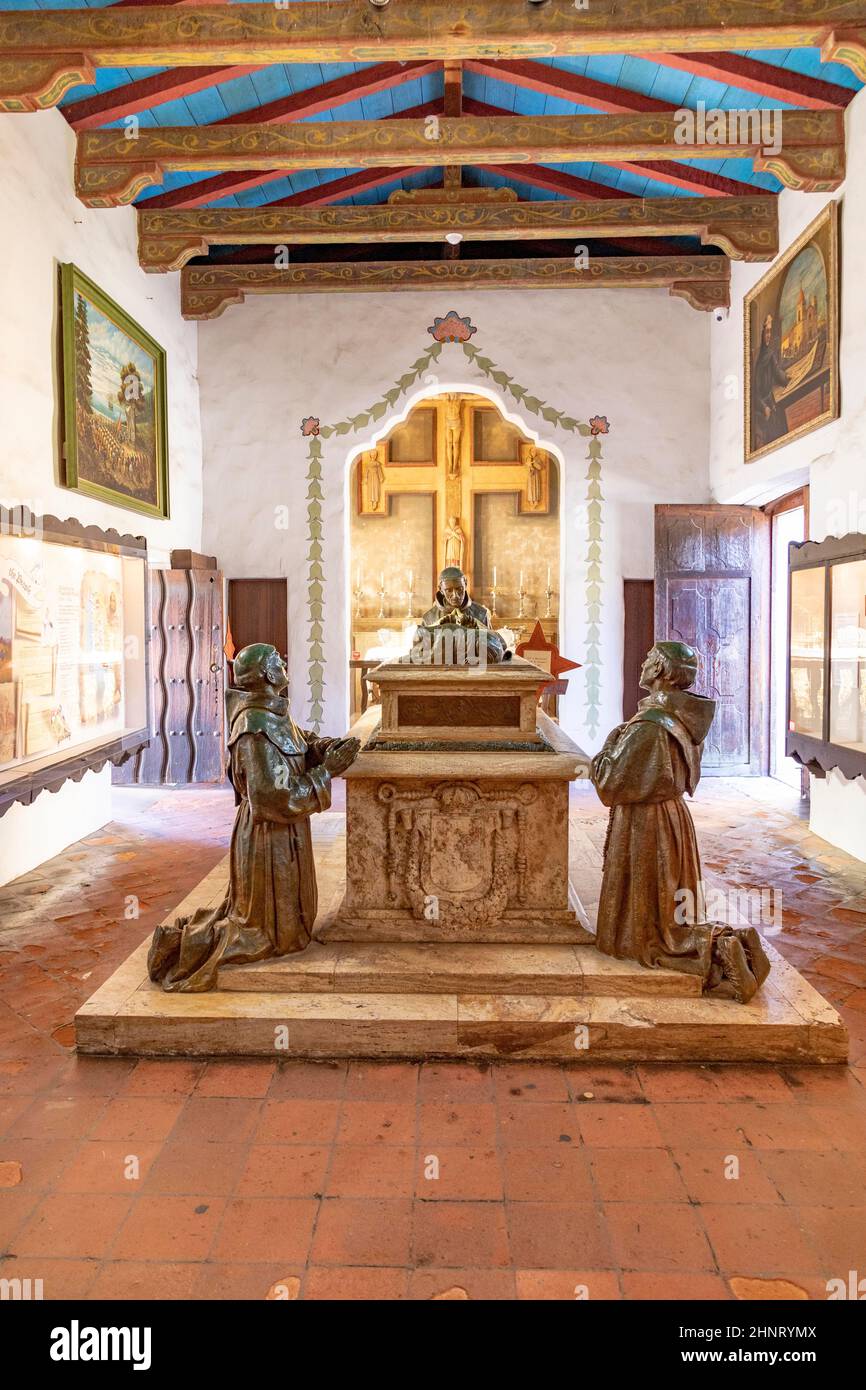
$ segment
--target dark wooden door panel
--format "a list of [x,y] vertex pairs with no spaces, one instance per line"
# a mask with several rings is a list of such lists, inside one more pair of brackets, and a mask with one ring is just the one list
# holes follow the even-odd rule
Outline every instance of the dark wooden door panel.
[[223,708],[224,674],[222,600],[222,575],[218,570],[154,570],[151,574],[151,647],[152,715],[150,744],[128,762],[113,770],[112,781],[118,784],[154,785],[167,784],[214,784],[224,779]]
[[288,611],[287,594],[287,578],[228,579],[228,604],[229,624],[235,651],[239,651],[249,644],[260,642],[274,645],[282,657],[287,658]]
[[687,642],[701,653],[701,669],[695,690],[717,700],[717,713],[705,745],[704,772],[731,775],[766,772],[768,752],[768,647],[769,521],[758,508],[719,505],[691,506],[657,506],[656,511],[655,629],[657,638]]
[[638,702],[647,693],[639,687],[639,675],[643,662],[653,643],[654,637],[654,584],[652,579],[624,579],[624,644],[623,667],[623,719],[628,721],[637,710]]

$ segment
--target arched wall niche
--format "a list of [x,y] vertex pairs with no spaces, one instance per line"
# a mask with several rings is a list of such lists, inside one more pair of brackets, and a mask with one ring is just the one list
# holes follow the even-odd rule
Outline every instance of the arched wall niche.
[[[519,641],[527,637],[538,619],[550,640],[559,640],[563,611],[563,558],[562,455],[559,448],[507,407],[495,392],[473,383],[429,383],[415,393],[403,409],[387,415],[374,433],[347,453],[344,508],[346,650],[350,657],[372,659],[405,648],[418,618],[433,601],[436,577],[445,564],[458,563],[467,575],[472,596],[494,612],[496,627],[510,629]],[[360,671],[356,668],[349,673],[349,709],[354,715],[361,704]]]

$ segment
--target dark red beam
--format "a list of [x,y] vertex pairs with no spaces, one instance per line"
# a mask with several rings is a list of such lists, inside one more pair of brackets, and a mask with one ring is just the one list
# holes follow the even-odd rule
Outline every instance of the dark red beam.
[[[214,124],[221,125],[243,124],[253,121],[257,124],[273,124],[303,119],[339,105],[371,95],[408,81],[423,77],[439,70],[440,64],[433,61],[421,61],[404,63],[392,62],[379,64],[360,72],[351,73],[298,93],[294,93],[252,110],[239,112],[222,119]],[[409,112],[399,113],[405,118]]]
[[609,114],[636,112],[670,111],[670,105],[640,93],[613,86],[566,70],[552,67],[530,60],[465,60],[464,70],[510,83],[523,88],[578,104]]
[[786,102],[798,107],[810,109],[845,108],[856,94],[855,90],[734,53],[708,52],[689,54],[663,53],[642,55],[652,62],[750,92],[756,95]]
[[71,127],[77,131],[89,130],[187,96],[220,83],[247,75],[258,68],[247,66],[232,67],[179,67],[141,79],[72,103],[61,109]]
[[[292,171],[287,169],[274,171],[238,171],[215,175],[142,200],[136,205],[149,210],[161,208],[192,208],[201,206],[247,189],[283,178]],[[422,118],[431,114],[441,114],[442,101],[437,99],[395,114],[404,119]],[[390,116],[386,120],[395,118]]]
[[310,206],[325,205],[361,192],[376,188],[424,170],[422,166],[366,169],[331,180],[317,187],[306,189],[266,204],[270,207],[291,206]]

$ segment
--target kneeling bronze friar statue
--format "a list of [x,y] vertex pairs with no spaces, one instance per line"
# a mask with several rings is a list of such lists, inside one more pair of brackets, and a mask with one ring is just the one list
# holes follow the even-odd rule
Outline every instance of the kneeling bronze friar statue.
[[715,701],[690,691],[698,672],[698,652],[684,643],[660,641],[650,650],[641,670],[640,685],[649,692],[630,721],[616,727],[592,762],[590,775],[602,802],[611,809],[606,840],[596,944],[607,955],[700,976],[704,994],[748,1002],[771,969],[757,930],[706,921],[700,856],[693,822],[683,798],[686,792],[693,797],[700,778],[702,749],[715,713]]
[[499,662],[511,660],[511,653],[501,635],[493,629],[490,611],[470,598],[466,576],[457,566],[447,566],[439,575],[434,605],[423,614],[414,636],[412,655],[413,660],[462,664],[472,664],[480,660]]
[[168,991],[204,992],[215,987],[218,969],[223,965],[247,963],[302,950],[309,944],[317,909],[317,890],[309,817],[330,807],[332,778],[345,772],[358,753],[359,740],[320,738],[297,727],[284,695],[288,673],[276,649],[264,643],[246,646],[234,659],[234,686],[226,695],[229,758],[228,771],[238,807],[231,840],[229,885],[225,898],[217,908],[203,908],[155,931],[147,960],[150,977]]

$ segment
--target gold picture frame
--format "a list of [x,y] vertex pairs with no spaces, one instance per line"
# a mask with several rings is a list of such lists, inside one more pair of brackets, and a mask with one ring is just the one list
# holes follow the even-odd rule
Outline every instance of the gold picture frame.
[[839,417],[839,300],[838,201],[831,201],[744,298],[744,462],[751,463]]

